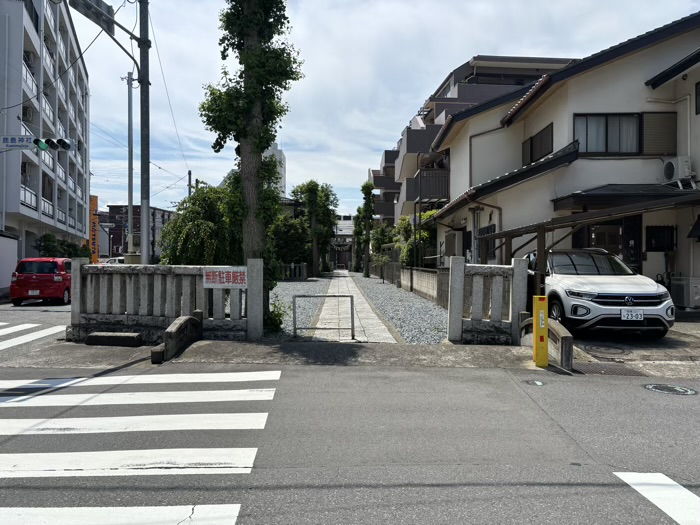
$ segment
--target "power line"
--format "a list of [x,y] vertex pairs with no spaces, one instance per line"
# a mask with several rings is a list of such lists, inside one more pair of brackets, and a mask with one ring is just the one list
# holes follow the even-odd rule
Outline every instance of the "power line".
[[163,80],[167,99],[173,123],[183,160],[185,164],[187,169],[190,170],[185,156],[175,118],[168,89],[162,64],[154,28],[152,21],[152,18],[149,12],[149,21],[151,28],[151,30],[159,64]]
[[189,175],[185,175],[177,181],[167,186],[155,193],[151,195],[151,199],[152,198],[170,188],[174,186],[187,177]]

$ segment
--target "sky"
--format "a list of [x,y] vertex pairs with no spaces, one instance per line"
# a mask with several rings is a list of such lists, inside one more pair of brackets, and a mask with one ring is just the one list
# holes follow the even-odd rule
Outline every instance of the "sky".
[[[361,202],[360,186],[367,180],[369,168],[379,168],[383,150],[394,148],[411,118],[450,72],[477,54],[581,58],[700,10],[700,0],[558,0],[340,0],[288,0],[288,14],[292,27],[287,39],[299,50],[304,77],[283,96],[290,109],[278,132],[277,141],[287,157],[287,194],[297,185],[311,179],[332,185],[340,201],[338,213],[353,214]],[[214,134],[205,129],[198,111],[207,84],[219,82],[223,65],[235,71],[236,61],[222,62],[219,47],[219,13],[226,5],[226,0],[150,0],[153,46],[150,54],[151,92],[151,206],[172,209],[187,195],[187,174],[216,186],[235,164],[234,144],[229,144],[218,154],[212,150]],[[98,27],[70,8],[88,71],[90,87],[90,112],[91,194],[99,196],[100,207],[127,203],[127,87],[123,77],[134,68],[131,59]],[[134,89],[134,203],[140,203],[139,126],[139,91]],[[138,3],[113,1],[117,22],[130,29],[137,23]],[[129,50],[131,42],[119,28],[115,37]]]

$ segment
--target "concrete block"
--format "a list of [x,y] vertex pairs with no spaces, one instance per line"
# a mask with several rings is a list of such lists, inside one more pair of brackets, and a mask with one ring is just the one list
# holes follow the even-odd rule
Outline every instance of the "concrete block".
[[[164,348],[161,355],[159,355],[160,350],[154,348],[155,354],[155,359],[163,359],[160,362],[166,361],[171,359],[182,352],[194,342],[202,338],[202,324],[197,318],[190,316],[180,316],[164,331],[163,342]],[[154,352],[152,352],[152,362],[154,362]]]
[[450,257],[450,268],[448,306],[448,338],[450,342],[457,343],[461,342],[463,329],[462,324],[464,300],[464,257]]
[[141,333],[135,333],[97,332],[91,332],[86,338],[85,342],[87,345],[98,346],[111,346],[134,347],[138,347],[142,345]]

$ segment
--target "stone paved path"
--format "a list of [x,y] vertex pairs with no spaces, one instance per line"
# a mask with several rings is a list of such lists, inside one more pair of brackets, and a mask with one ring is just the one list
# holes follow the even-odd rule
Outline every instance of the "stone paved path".
[[[335,270],[327,294],[342,295],[352,295],[354,299],[355,341],[375,343],[396,343],[395,339],[383,323],[374,312],[346,270]],[[350,298],[325,298],[313,338],[314,341],[351,341]]]

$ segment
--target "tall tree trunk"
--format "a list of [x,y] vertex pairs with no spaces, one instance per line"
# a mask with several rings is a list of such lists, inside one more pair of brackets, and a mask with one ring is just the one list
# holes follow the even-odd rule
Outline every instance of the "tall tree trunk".
[[312,243],[312,255],[313,259],[312,264],[312,272],[314,277],[320,276],[319,261],[320,257],[319,254],[318,239],[318,235],[316,232],[316,216],[314,213],[311,217]]

